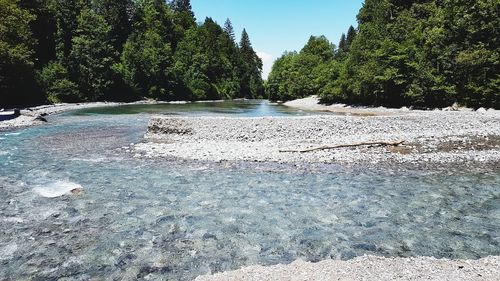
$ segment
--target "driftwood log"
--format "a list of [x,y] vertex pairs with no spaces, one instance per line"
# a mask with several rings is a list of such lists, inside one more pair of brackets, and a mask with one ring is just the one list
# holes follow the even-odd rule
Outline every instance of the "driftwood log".
[[315,151],[320,150],[324,150],[349,147],[354,147],[370,145],[387,146],[398,146],[404,143],[406,141],[402,140],[400,141],[395,141],[393,142],[385,141],[363,142],[347,144],[331,145],[324,145],[316,147],[306,149],[298,150],[280,150],[280,152],[286,152],[303,153]]

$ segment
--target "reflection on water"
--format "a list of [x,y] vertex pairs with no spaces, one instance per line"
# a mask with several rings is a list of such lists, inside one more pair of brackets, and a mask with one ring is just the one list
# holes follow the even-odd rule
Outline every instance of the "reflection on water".
[[[158,279],[189,280],[201,274],[234,269],[248,265],[286,263],[299,258],[314,261],[330,258],[348,259],[365,254],[392,256],[414,256],[421,255],[452,258],[475,258],[500,254],[500,170],[477,171],[451,170],[445,173],[440,171],[351,169],[334,167],[321,173],[312,173],[297,169],[275,172],[262,172],[260,164],[245,166],[142,159],[133,157],[119,148],[141,140],[149,118],[147,114],[124,115],[94,114],[67,114],[51,118],[49,125],[0,134],[0,264],[0,280],[16,280],[30,277],[42,280],[64,278],[86,280],[96,277],[110,279]],[[58,191],[69,186],[82,186],[83,193],[47,198],[35,192],[44,187]],[[270,107],[257,105],[252,108],[253,115],[268,115]]]
[[268,101],[264,100],[234,100],[236,101],[212,102],[197,102],[181,104],[172,104],[168,103],[162,104],[136,104],[96,108],[84,109],[72,112],[69,114],[76,115],[103,114],[111,114],[115,115],[122,114],[154,114],[177,115],[228,115],[246,117],[302,115],[318,114],[311,112],[303,111],[276,104],[272,104]]

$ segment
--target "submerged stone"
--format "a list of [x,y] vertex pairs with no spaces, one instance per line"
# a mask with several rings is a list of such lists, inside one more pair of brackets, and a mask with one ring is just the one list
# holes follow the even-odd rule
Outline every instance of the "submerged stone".
[[62,196],[71,193],[75,194],[79,194],[83,191],[83,187],[76,183],[64,181],[56,181],[47,184],[38,186],[33,189],[33,191],[43,197],[50,198],[54,198]]

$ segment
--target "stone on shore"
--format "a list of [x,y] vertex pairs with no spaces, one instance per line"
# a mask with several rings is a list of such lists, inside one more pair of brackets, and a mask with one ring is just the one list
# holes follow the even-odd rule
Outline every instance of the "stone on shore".
[[329,260],[316,263],[310,263],[302,261],[296,261],[288,265],[279,265],[267,267],[259,266],[247,267],[239,270],[198,277],[196,281],[224,281],[235,280],[244,281],[257,280],[261,281],[300,280],[422,280],[440,280],[487,281],[500,280],[500,257],[489,257],[478,260],[456,261],[429,257],[407,258],[387,258],[371,256],[363,256],[349,261]]
[[[170,157],[194,160],[223,161],[247,161],[293,163],[299,162],[310,163],[371,163],[375,164],[383,162],[400,163],[500,163],[500,116],[499,112],[483,113],[464,111],[449,112],[439,111],[411,111],[406,113],[383,116],[368,116],[326,115],[299,117],[270,117],[248,118],[220,117],[155,117],[151,119],[146,136],[146,142],[131,146],[131,152],[150,157]],[[321,150],[305,153],[281,152],[285,150],[300,150],[326,145],[340,145],[364,142],[394,142],[404,140],[404,144],[396,148],[385,146],[362,146]]]

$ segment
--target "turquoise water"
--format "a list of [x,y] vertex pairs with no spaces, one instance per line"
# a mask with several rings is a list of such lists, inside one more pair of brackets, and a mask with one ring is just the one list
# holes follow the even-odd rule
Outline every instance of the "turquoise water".
[[[365,254],[388,256],[429,256],[452,258],[476,258],[500,254],[500,172],[497,168],[468,170],[459,167],[443,170],[403,168],[376,168],[325,166],[311,170],[276,164],[217,163],[135,158],[120,147],[141,141],[150,115],[141,110],[139,114],[77,113],[49,117],[49,125],[0,133],[0,280],[16,280],[26,278],[38,280],[87,280],[93,277],[116,279],[190,280],[198,275],[234,269],[249,265],[287,263],[297,259],[316,261],[330,258],[348,259]],[[41,197],[34,189],[42,187],[77,183],[84,188],[83,194],[49,198]],[[235,115],[254,115],[249,108]],[[273,115],[276,107],[266,105],[265,110]],[[214,114],[213,110],[206,110],[207,115]],[[195,114],[205,114],[202,109]]]
[[317,113],[293,109],[282,105],[272,104],[265,100],[235,100],[237,101],[214,102],[198,102],[183,104],[136,104],[95,108],[86,109],[70,112],[71,115],[90,115],[94,114],[107,115],[136,114],[152,114],[204,116],[213,115],[226,115],[246,117],[277,116],[291,116],[317,114]]

